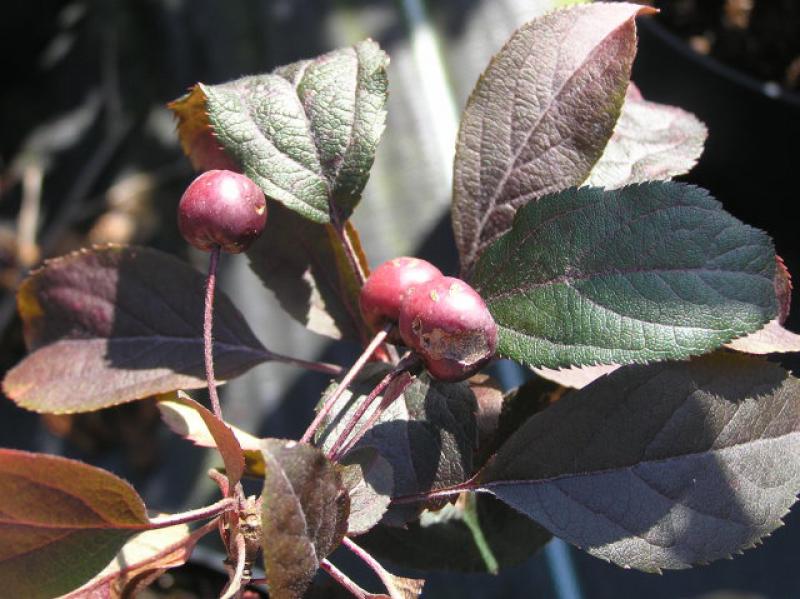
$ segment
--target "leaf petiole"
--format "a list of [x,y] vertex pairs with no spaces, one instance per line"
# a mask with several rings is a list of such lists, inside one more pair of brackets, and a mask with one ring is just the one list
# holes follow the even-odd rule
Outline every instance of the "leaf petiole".
[[227,497],[215,503],[205,507],[180,513],[157,517],[150,519],[150,528],[157,529],[192,522],[217,516],[228,511],[236,505],[237,501],[235,498]]

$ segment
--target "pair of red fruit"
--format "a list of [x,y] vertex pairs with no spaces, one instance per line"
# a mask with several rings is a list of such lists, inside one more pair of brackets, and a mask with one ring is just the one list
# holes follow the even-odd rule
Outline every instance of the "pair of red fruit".
[[[365,322],[375,330],[398,326],[389,334],[393,342],[401,341],[419,356],[432,376],[443,381],[460,381],[474,374],[494,356],[497,343],[497,326],[479,294],[461,279],[444,276],[437,267],[421,259],[402,257],[384,262],[370,275],[360,293],[360,306]],[[265,228],[267,216],[266,200],[260,188],[247,177],[231,171],[211,170],[199,175],[184,192],[178,207],[178,223],[181,234],[192,246],[208,252],[217,247],[228,253],[242,253],[258,238]]]

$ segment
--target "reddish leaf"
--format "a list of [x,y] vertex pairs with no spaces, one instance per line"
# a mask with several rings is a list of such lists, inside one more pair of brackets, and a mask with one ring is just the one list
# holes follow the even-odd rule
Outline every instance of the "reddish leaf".
[[[5,393],[23,407],[35,411],[57,413],[89,411],[182,388],[205,387],[202,328],[205,277],[192,267],[165,253],[146,248],[109,246],[76,252],[48,262],[23,282],[18,295],[18,305],[25,327],[25,339],[32,353],[6,375],[3,385]],[[216,372],[220,380],[231,378],[270,358],[271,354],[255,337],[242,316],[227,297],[220,293],[215,302],[214,347]]]
[[171,102],[167,106],[175,115],[178,121],[178,133],[184,153],[188,156],[194,168],[199,171],[214,169],[232,170],[241,173],[241,168],[231,156],[226,153],[210,126],[205,105],[206,97],[200,85],[194,85],[187,94]]
[[459,132],[454,169],[453,226],[464,274],[469,274],[476,260],[486,247],[510,228],[516,209],[544,195],[583,183],[600,157],[612,134],[623,103],[636,46],[634,16],[654,9],[625,3],[596,3],[553,12],[534,20],[520,28],[493,59],[479,80],[467,103]]
[[775,290],[778,303],[778,316],[764,326],[761,330],[726,344],[728,348],[745,353],[758,354],[800,352],[800,335],[787,330],[782,326],[789,314],[791,302],[792,283],[790,274],[782,258],[776,256],[777,265],[774,281]]
[[630,83],[624,103],[612,136],[604,150],[600,160],[595,164],[589,177],[583,184],[611,189],[635,183],[653,180],[664,180],[688,172],[695,164],[702,152],[707,133],[706,127],[693,115],[676,107],[645,101],[635,85]]
[[167,569],[179,566],[185,563],[191,554],[198,540],[210,531],[204,527],[191,533],[188,525],[179,525],[141,533],[129,540],[107,566],[89,582],[66,596],[62,599],[132,599],[146,586]]
[[55,597],[75,589],[100,571],[124,544],[127,538],[151,527],[141,498],[129,484],[106,471],[72,460],[53,456],[3,449],[0,453],[0,543],[0,583],[4,596],[30,599]]
[[[245,469],[243,450],[236,433],[230,425],[216,417],[213,413],[183,392],[178,392],[177,396],[169,399],[160,401],[158,405],[164,419],[176,433],[189,439],[200,445],[195,439],[199,438],[207,443],[210,439],[210,446],[217,448],[223,460],[228,478],[232,489],[240,481]],[[188,415],[185,410],[180,410],[181,407],[190,409]],[[200,422],[193,420],[192,416],[199,418]]]
[[325,557],[337,547],[346,533],[350,502],[338,470],[319,449],[292,441],[265,438],[262,443],[266,471],[263,498],[262,522],[264,562],[271,598],[276,599],[293,599],[301,597]]

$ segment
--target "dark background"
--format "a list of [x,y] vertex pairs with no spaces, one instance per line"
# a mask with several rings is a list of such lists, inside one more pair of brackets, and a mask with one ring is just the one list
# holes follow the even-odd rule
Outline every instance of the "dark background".
[[[457,0],[429,2],[427,15],[415,15],[412,2],[334,0],[108,0],[64,2],[39,1],[5,3],[0,29],[3,82],[0,91],[0,362],[3,372],[21,359],[25,352],[11,292],[29,265],[90,243],[143,243],[179,254],[201,266],[204,257],[188,252],[175,227],[175,205],[192,172],[178,145],[173,123],[164,105],[197,81],[214,83],[257,72],[373,36],[391,56],[389,122],[364,199],[355,219],[373,266],[394,254],[419,254],[435,261],[444,271],[455,272],[457,260],[447,215],[453,140],[458,115],[480,71],[513,30],[542,9],[535,0]],[[707,124],[710,135],[701,162],[686,179],[707,188],[742,220],[769,231],[791,272],[799,272],[795,183],[799,166],[800,102],[768,97],[757,83],[711,67],[645,23],[633,77],[647,99],[674,104],[691,111]],[[204,476],[210,457],[166,432],[148,401],[81,417],[39,417],[19,410],[5,399],[0,402],[0,445],[70,455],[110,469],[133,481],[151,507],[167,510],[199,505],[212,493]],[[585,599],[628,597],[800,597],[800,523],[795,512],[764,546],[735,559],[688,571],[655,576],[627,572],[577,551],[571,551]],[[262,435],[299,437],[326,379],[267,364],[224,388],[225,416],[243,428]],[[267,346],[283,353],[345,362],[355,355],[356,347],[332,347],[281,316],[278,306],[238,258],[224,261],[222,281]],[[498,576],[433,575],[426,593],[432,597],[559,597],[542,555]],[[213,596],[214,581],[191,571],[192,596]],[[32,244],[22,253],[17,251],[18,233]],[[787,325],[800,331],[799,310]],[[798,360],[789,356],[783,363],[797,372]]]

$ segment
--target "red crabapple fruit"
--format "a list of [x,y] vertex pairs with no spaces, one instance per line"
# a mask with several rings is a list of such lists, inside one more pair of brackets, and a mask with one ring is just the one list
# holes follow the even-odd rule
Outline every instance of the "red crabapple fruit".
[[261,189],[249,178],[236,172],[224,170],[209,170],[198,176],[186,189],[180,201],[178,209],[178,224],[180,232],[189,244],[198,249],[208,251],[219,245],[222,251],[230,253],[240,253],[246,250],[264,230],[267,217],[266,199]]

